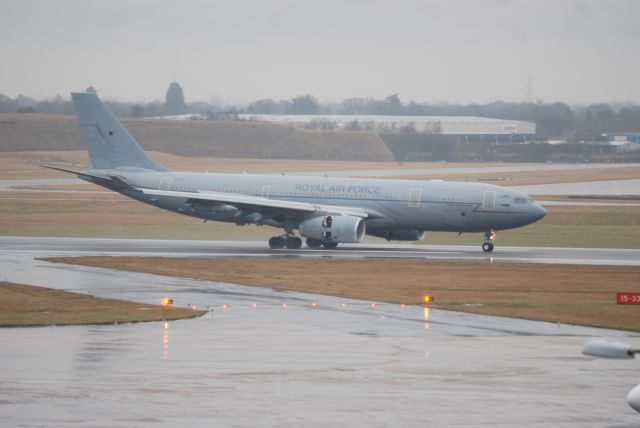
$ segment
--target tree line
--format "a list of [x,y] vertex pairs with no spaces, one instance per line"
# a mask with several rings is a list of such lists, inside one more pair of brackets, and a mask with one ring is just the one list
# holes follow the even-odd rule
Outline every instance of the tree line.
[[571,106],[563,102],[545,103],[541,101],[516,103],[499,101],[483,104],[439,104],[419,103],[412,101],[404,104],[397,93],[382,99],[368,98],[348,98],[338,105],[323,105],[310,95],[299,96],[292,99],[275,101],[271,99],[259,100],[247,106],[246,112],[250,114],[328,114],[406,116],[476,116],[501,119],[531,121],[536,123],[538,138],[542,140],[556,139],[570,141],[603,140],[602,134],[611,133],[629,133],[640,132],[640,105],[618,105],[612,106],[606,103],[596,103],[585,106]]
[[[585,106],[572,106],[563,102],[546,103],[542,102],[507,102],[499,101],[483,104],[462,104],[403,102],[397,93],[381,99],[371,98],[349,98],[340,103],[321,103],[311,95],[300,95],[287,100],[261,99],[243,106],[226,107],[206,102],[185,102],[180,86],[173,81],[164,100],[145,103],[137,103],[117,101],[104,101],[118,117],[150,117],[179,114],[202,114],[211,119],[235,117],[239,113],[256,114],[290,114],[323,115],[332,114],[355,115],[422,116],[477,116],[502,119],[532,121],[536,123],[538,140],[562,140],[570,142],[585,141],[599,141],[605,138],[602,134],[619,133],[640,133],[640,105],[611,105],[607,103],[596,103]],[[23,95],[12,98],[0,93],[0,112],[36,112],[60,114],[74,114],[70,100],[57,96],[51,99],[39,100]]]

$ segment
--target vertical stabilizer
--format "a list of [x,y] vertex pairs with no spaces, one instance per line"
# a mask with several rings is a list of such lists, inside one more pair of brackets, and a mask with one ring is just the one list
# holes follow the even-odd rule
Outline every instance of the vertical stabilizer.
[[168,170],[149,158],[135,140],[95,94],[91,93],[71,93],[72,99],[82,134],[87,145],[93,169],[114,169],[120,167],[133,167],[161,171]]

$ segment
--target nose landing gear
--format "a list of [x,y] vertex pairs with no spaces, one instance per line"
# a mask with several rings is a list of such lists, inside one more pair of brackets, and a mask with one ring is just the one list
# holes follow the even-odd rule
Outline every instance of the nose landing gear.
[[485,232],[484,237],[484,241],[482,245],[482,250],[485,252],[489,252],[493,251],[494,247],[493,240],[495,239],[497,232],[495,229],[490,229],[489,231]]

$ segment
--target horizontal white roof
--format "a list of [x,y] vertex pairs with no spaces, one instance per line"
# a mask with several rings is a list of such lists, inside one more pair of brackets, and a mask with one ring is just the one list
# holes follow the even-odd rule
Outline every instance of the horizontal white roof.
[[287,124],[295,126],[307,126],[316,123],[329,123],[341,128],[348,124],[356,122],[361,126],[369,125],[376,129],[385,128],[400,128],[411,125],[418,131],[431,131],[435,133],[450,134],[535,134],[535,123],[533,122],[470,116],[395,116],[373,115],[282,115],[260,114],[239,114],[240,118],[246,120],[255,120]]

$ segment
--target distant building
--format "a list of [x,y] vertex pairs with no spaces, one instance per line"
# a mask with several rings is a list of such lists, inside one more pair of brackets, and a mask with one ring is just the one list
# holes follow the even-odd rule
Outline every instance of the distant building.
[[616,135],[612,135],[606,134],[608,141],[613,142],[629,142],[640,143],[640,134],[634,134]]
[[393,131],[414,130],[418,132],[426,132],[445,135],[486,136],[519,136],[536,135],[536,124],[532,122],[468,116],[392,116],[370,115],[280,115],[258,114],[240,114],[239,119],[272,122],[305,128],[316,127],[342,129],[359,129],[381,131]]
[[607,141],[608,145],[615,147],[617,152],[628,152],[633,151],[640,150],[640,134],[629,134],[625,135],[607,135]]

